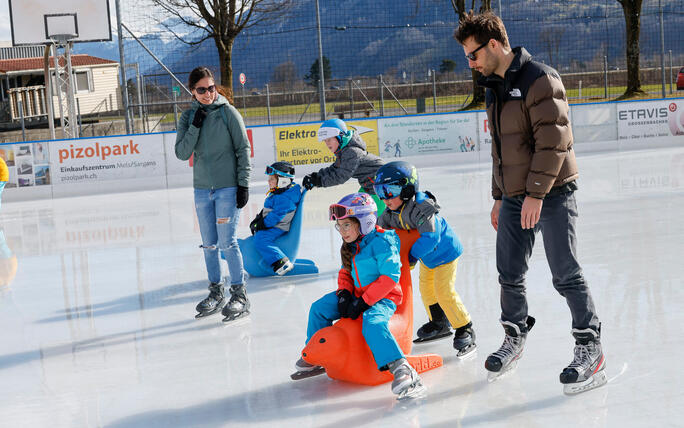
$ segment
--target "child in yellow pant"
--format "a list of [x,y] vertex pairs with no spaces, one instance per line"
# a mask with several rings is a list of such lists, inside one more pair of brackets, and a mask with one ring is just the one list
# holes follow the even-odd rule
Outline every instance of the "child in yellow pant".
[[387,208],[379,218],[378,223],[381,227],[408,230],[414,229],[421,233],[409,252],[409,260],[412,265],[421,260],[420,277],[420,292],[430,321],[419,329],[417,343],[451,335],[451,326],[455,329],[454,345],[459,357],[464,357],[475,350],[475,335],[470,317],[455,288],[455,284],[458,258],[463,251],[462,243],[445,220],[438,213],[440,208],[432,194],[418,191],[418,177],[415,167],[405,162],[398,161],[388,163],[380,168],[376,174],[374,188],[377,196],[385,200]]

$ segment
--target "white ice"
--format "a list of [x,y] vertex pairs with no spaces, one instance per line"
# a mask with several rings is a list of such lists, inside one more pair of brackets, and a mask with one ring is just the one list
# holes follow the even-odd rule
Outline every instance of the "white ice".
[[[445,366],[423,374],[429,395],[419,402],[397,402],[388,385],[369,387],[343,383],[322,376],[295,382],[289,378],[304,343],[308,307],[315,299],[334,288],[340,239],[326,216],[327,205],[357,188],[355,184],[311,192],[306,202],[305,226],[300,256],[315,259],[322,273],[315,277],[248,280],[248,291],[253,310],[249,322],[225,327],[218,315],[195,321],[195,305],[206,296],[207,283],[190,188],[22,202],[3,202],[0,223],[19,268],[10,285],[0,288],[0,427],[72,427],[363,426],[611,427],[680,426],[684,399],[683,338],[684,312],[684,148],[579,155],[579,255],[601,319],[609,382],[605,387],[572,397],[564,396],[557,375],[573,359],[570,314],[563,298],[554,291],[540,238],[536,243],[528,278],[529,313],[538,319],[516,372],[488,385],[483,364],[487,354],[497,349],[503,338],[494,254],[495,234],[490,224],[490,165],[420,167],[421,185],[436,194],[442,203],[443,213],[464,243],[465,252],[459,263],[457,288],[472,316],[479,348],[476,359],[459,363],[449,339],[413,347],[413,353],[436,352],[444,356]],[[248,235],[248,222],[262,205],[265,186],[255,186],[241,222],[239,236]],[[415,286],[415,330],[427,319]]]

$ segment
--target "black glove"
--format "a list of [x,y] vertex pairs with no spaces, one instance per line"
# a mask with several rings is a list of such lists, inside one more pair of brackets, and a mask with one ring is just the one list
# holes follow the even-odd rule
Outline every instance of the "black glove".
[[370,307],[364,300],[362,297],[354,299],[354,300],[348,309],[348,318],[355,319],[359,317],[362,313]]
[[242,186],[238,186],[236,196],[236,205],[238,209],[240,209],[244,207],[247,203],[249,198],[249,188],[247,187]]
[[410,268],[411,269],[413,269],[417,263],[418,261],[419,260],[414,257],[413,257],[411,253],[409,251],[408,257]]
[[267,229],[264,222],[263,212],[260,212],[250,224],[250,229],[253,236],[257,231]]
[[347,318],[350,305],[353,300],[353,297],[350,291],[346,289],[344,289],[337,292],[338,302],[338,309],[341,318]]
[[303,185],[307,190],[311,190],[314,187],[321,187],[321,179],[319,175],[315,172],[305,176],[303,180]]
[[195,127],[200,128],[202,127],[203,122],[207,115],[205,110],[201,108],[198,108],[195,113],[192,123]]

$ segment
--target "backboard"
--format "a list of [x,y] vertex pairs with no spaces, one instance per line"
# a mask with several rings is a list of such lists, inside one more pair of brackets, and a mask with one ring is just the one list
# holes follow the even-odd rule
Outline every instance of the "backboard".
[[109,5],[108,0],[9,0],[10,19],[13,45],[33,45],[50,43],[50,34],[75,34],[74,42],[105,41],[111,41],[111,31]]

